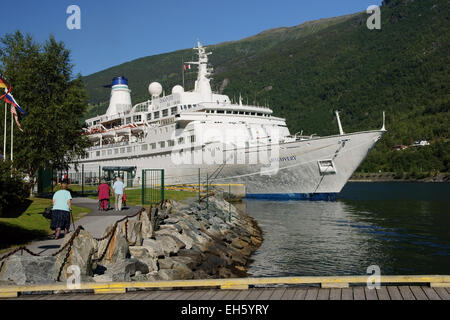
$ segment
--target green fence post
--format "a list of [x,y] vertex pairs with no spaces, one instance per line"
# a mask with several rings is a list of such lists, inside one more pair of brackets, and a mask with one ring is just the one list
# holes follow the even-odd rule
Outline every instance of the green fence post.
[[82,189],[82,195],[84,198],[84,164],[82,164],[82,187],[81,185]]
[[161,201],[164,201],[164,169],[162,169],[161,172]]
[[145,170],[142,170],[142,179],[141,196],[141,201],[142,205],[145,205],[145,198],[144,191],[145,185],[144,181],[145,179]]

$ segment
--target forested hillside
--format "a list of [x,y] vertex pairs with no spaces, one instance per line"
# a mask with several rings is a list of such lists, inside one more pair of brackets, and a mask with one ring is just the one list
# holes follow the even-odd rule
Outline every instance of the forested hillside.
[[[332,135],[338,131],[333,111],[339,109],[345,132],[381,128],[382,110],[386,111],[388,132],[358,170],[367,171],[413,172],[417,176],[449,171],[450,161],[449,125],[450,121],[449,26],[449,2],[445,0],[393,0],[384,1],[381,11],[381,30],[370,30],[366,27],[367,13],[362,13],[338,18],[321,20],[290,28],[273,29],[240,41],[225,43],[210,47],[213,52],[211,62],[215,68],[213,86],[233,98],[241,95],[251,103],[270,106],[278,116],[285,117],[292,134],[302,130],[306,134]],[[109,91],[99,87],[115,76],[123,74],[129,78],[134,103],[147,99],[146,87],[150,81],[160,81],[168,93],[173,85],[181,82],[180,65],[182,60],[192,59],[193,51],[189,49],[167,54],[144,58],[89,76],[85,79],[92,104],[108,101]],[[432,145],[425,147],[411,148],[401,151],[391,151],[392,146],[400,144],[409,145],[418,139],[427,139]],[[103,113],[93,108],[90,113]],[[193,73],[188,79],[195,78]],[[223,86],[225,78],[227,86]]]

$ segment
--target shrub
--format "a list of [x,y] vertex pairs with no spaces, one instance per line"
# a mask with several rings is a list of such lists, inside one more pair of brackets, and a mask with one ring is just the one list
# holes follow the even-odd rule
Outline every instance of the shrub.
[[28,183],[24,182],[23,175],[12,167],[12,163],[9,161],[0,161],[0,216],[4,216],[8,212],[20,206],[24,201],[28,197],[30,188]]

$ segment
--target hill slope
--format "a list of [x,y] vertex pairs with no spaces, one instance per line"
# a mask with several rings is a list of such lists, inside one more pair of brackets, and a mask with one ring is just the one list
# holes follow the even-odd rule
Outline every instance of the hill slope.
[[[269,104],[274,110],[275,114],[286,118],[289,127],[293,133],[302,130],[306,133],[328,134],[337,132],[337,125],[332,110],[341,109],[341,118],[345,132],[381,128],[381,111],[387,111],[387,128],[389,132],[372,152],[360,169],[367,171],[404,171],[429,174],[437,171],[448,172],[450,164],[449,127],[450,122],[449,65],[449,4],[447,0],[393,0],[384,2],[382,9],[382,30],[368,30],[366,26],[367,14],[361,13],[344,17],[318,21],[291,28],[274,29],[240,41],[225,43],[211,47],[213,52],[211,62],[215,66],[214,87],[218,91],[225,79],[229,80],[224,93],[236,98],[240,93],[252,103],[254,99],[261,104]],[[161,81],[167,91],[174,84],[181,82],[179,69],[182,57],[192,57],[192,49],[140,59],[96,74],[85,78],[92,103],[98,103],[107,99],[109,92],[100,94],[95,87],[109,82],[112,77],[124,73],[130,80],[134,102],[147,99],[146,87],[151,80]],[[389,149],[395,144],[410,144],[417,139],[426,139],[432,141],[432,146],[393,152]]]

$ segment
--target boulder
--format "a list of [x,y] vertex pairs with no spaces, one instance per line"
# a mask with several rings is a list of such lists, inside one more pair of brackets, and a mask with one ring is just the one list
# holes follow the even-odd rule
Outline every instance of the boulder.
[[[99,261],[100,264],[110,264],[118,262],[127,258],[130,256],[128,243],[125,238],[121,233],[120,230],[116,229],[112,236],[111,241],[109,241],[109,238],[103,240],[98,244],[97,259],[101,259]],[[105,231],[104,236],[114,227],[111,224]]]
[[136,267],[137,261],[136,259],[126,259],[110,264],[103,265],[106,267],[105,276],[110,278],[116,282],[131,281],[131,277],[135,275],[136,271]]
[[[67,268],[72,265],[80,267],[80,276],[91,276],[93,273],[93,260],[95,256],[97,249],[97,242],[93,238],[90,233],[85,230],[81,230],[78,235],[78,236],[74,238],[70,251],[69,255],[60,275],[60,281],[64,281],[71,276],[73,271],[68,274]],[[56,256],[56,267],[58,271],[61,266],[66,258],[68,247]],[[66,237],[61,247],[63,247],[70,239],[70,237]]]
[[142,222],[134,219],[130,219],[132,220],[127,220],[120,223],[118,227],[118,228],[123,236],[127,241],[128,244],[132,246],[140,246],[142,243],[143,239],[141,231],[142,227]]
[[182,249],[180,242],[175,241],[173,237],[164,235],[156,237],[156,242],[159,243],[163,251],[165,256],[168,256],[177,254],[180,249]]
[[159,242],[154,239],[145,239],[143,242],[142,248],[143,247],[147,248],[146,249],[152,257],[160,257],[165,255],[163,248],[160,242]]
[[16,254],[10,257],[4,262],[0,275],[0,280],[18,285],[38,284],[55,282],[57,278],[59,270],[56,263],[56,257],[48,256],[37,257],[33,256],[24,256]]
[[140,221],[142,225],[141,231],[141,235],[143,239],[151,238],[153,235],[153,227],[151,221],[150,221],[148,212],[143,212],[140,217]]

